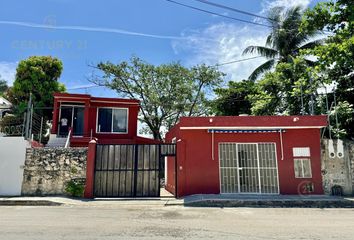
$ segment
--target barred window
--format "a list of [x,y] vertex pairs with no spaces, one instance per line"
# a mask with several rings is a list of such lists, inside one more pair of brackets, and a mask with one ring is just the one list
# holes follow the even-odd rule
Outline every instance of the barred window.
[[295,177],[298,178],[312,178],[311,162],[309,158],[296,158],[298,159],[294,159],[294,163]]

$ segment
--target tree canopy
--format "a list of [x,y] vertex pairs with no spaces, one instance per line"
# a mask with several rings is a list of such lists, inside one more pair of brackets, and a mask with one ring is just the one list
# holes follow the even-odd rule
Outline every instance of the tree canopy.
[[325,44],[303,51],[303,54],[314,55],[317,60],[314,69],[316,74],[320,76],[323,82],[330,83],[336,85],[336,89],[335,93],[337,98],[337,105],[331,113],[339,115],[339,129],[334,130],[336,135],[341,136],[354,137],[354,112],[353,108],[354,102],[354,0],[339,0],[319,3],[312,9],[308,9],[305,13],[303,21],[300,29],[303,31],[322,30],[331,31],[326,40]]
[[303,9],[298,6],[286,10],[283,8],[278,7],[271,9],[268,15],[269,23],[272,27],[271,32],[267,37],[265,46],[249,46],[244,50],[243,54],[257,53],[261,56],[265,56],[268,60],[264,63],[255,69],[249,77],[249,80],[255,81],[261,74],[270,70],[280,62],[288,62],[293,60],[291,59],[299,54],[300,50],[310,48],[319,44],[322,40],[312,40],[319,33],[314,29],[310,29],[307,31],[300,31],[299,25],[301,25]]
[[246,80],[239,81],[241,82],[231,81],[229,82],[227,88],[219,88],[215,89],[215,94],[216,92],[217,98],[213,102],[213,108],[216,115],[232,116],[236,116],[242,114],[251,114],[252,103],[248,97],[256,94],[256,85],[254,82]]
[[177,123],[180,117],[185,116],[200,116],[208,114],[210,111],[207,95],[212,92],[212,89],[222,81],[223,74],[214,68],[204,65],[195,66],[190,68],[183,67],[180,63],[176,63],[164,64],[157,66],[150,64],[136,57],[132,57],[129,62],[124,61],[118,64],[114,64],[110,62],[101,62],[96,67],[103,72],[103,76],[92,80],[94,82],[117,91],[119,96],[133,99],[137,99],[141,101],[141,115],[139,119],[148,126],[144,130],[152,134],[155,139],[162,139],[164,131],[168,130]]
[[[32,93],[33,102],[35,107],[40,108],[47,108],[53,106],[53,92],[61,92],[65,91],[65,86],[57,81],[60,76],[63,68],[62,63],[59,59],[48,56],[32,56],[27,59],[20,61],[17,67],[15,80],[13,85],[8,92],[8,97],[9,99],[17,109],[16,109],[18,113],[23,112]],[[41,114],[50,118],[52,110],[48,109],[38,110]]]
[[1,74],[0,76],[0,96],[4,95],[7,90],[8,90],[8,86],[6,81],[2,79],[1,78]]
[[[249,78],[253,80],[262,73],[271,69],[258,80],[252,84],[244,82],[229,85],[229,89],[225,89],[216,91],[217,97],[214,104],[224,103],[224,105],[216,110],[216,114],[238,114],[228,110],[228,106],[235,106],[235,111],[241,99],[229,96],[242,96],[242,100],[253,115],[263,115],[329,114],[331,126],[325,134],[343,138],[354,138],[354,9],[354,0],[338,0],[319,3],[312,9],[307,9],[303,15],[299,8],[290,9],[282,16],[294,16],[280,18],[279,9],[271,12],[270,19],[275,19],[272,30],[267,39],[267,47],[251,46],[246,49],[244,53],[252,53],[256,52],[268,58],[268,62],[256,69],[254,73]],[[320,41],[308,42],[316,32],[325,32],[326,38]],[[252,86],[251,91],[247,91],[241,86]],[[331,90],[328,86],[335,86],[335,90]],[[310,56],[313,61],[308,61]],[[323,91],[326,85],[327,90]]]

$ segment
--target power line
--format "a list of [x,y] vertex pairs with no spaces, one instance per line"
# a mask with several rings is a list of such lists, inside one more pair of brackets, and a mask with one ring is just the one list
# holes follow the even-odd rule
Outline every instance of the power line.
[[263,16],[252,13],[242,10],[234,8],[224,5],[212,2],[205,0],[193,0],[196,1],[213,6],[221,8],[232,11],[240,13],[251,16],[268,20],[275,21],[277,21],[276,20]]
[[243,59],[235,60],[227,62],[221,63],[214,65],[214,66],[218,67],[216,66],[220,66],[236,63],[246,61],[258,58],[262,58],[264,56],[254,56],[256,57],[252,57]]
[[205,10],[200,8],[185,4],[171,0],[166,0],[166,1],[182,6],[199,11],[210,14],[218,16],[225,18],[231,19],[233,20],[242,22],[255,25],[271,28],[271,26],[269,25],[258,23],[241,19],[228,16],[217,13],[211,11]]

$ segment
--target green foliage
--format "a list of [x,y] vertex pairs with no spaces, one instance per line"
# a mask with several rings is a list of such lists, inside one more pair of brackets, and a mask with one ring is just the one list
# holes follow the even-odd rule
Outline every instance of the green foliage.
[[[303,51],[303,54],[313,55],[317,57],[315,68],[315,73],[321,76],[324,82],[328,83],[335,82],[337,85],[336,89],[337,101],[343,103],[337,105],[339,109],[347,109],[354,104],[354,0],[336,0],[317,4],[313,9],[307,10],[304,16],[301,27],[302,31],[320,30],[325,29],[333,32],[333,34],[329,34],[325,44]],[[339,119],[342,131],[335,134],[342,136],[353,138],[354,134],[352,124],[348,124],[347,121],[354,118],[354,114],[349,115],[351,111],[338,111],[346,117]]]
[[223,74],[214,68],[204,65],[187,68],[178,63],[165,64],[157,66],[147,63],[136,57],[132,57],[130,62],[122,62],[118,64],[114,64],[109,62],[97,64],[97,68],[103,71],[104,77],[97,79],[92,79],[95,83],[106,86],[116,91],[122,97],[126,97],[141,100],[141,113],[140,120],[148,126],[147,131],[152,134],[155,139],[162,139],[163,129],[169,129],[176,124],[180,117],[185,116],[199,116],[208,114],[210,111],[206,95],[210,93],[214,87],[218,85],[222,80]]
[[85,185],[85,183],[84,179],[72,179],[71,181],[67,182],[65,190],[67,193],[74,197],[83,197]]
[[253,71],[253,72],[249,77],[250,80],[254,81],[262,74],[270,70],[279,63],[283,62],[291,62],[293,58],[299,55],[300,50],[315,46],[320,44],[320,41],[310,41],[310,39],[317,35],[317,31],[313,29],[308,29],[308,31],[300,31],[299,27],[301,23],[303,10],[299,7],[294,7],[287,10],[278,7],[270,10],[269,17],[269,23],[272,27],[272,31],[267,38],[266,42],[266,46],[249,46],[244,50],[243,54],[249,54],[256,53],[267,58],[268,60]]
[[[64,85],[59,83],[58,80],[62,71],[62,63],[59,59],[48,56],[33,56],[19,62],[16,72],[16,77],[13,85],[8,92],[8,98],[14,105],[17,113],[22,113],[26,107],[31,93],[32,93],[34,108],[49,107],[53,107],[53,93],[66,91]],[[51,116],[51,110],[36,111],[49,119]]]
[[236,116],[242,114],[251,114],[252,103],[249,101],[248,96],[256,93],[255,84],[254,82],[248,80],[244,80],[240,82],[236,82],[230,81],[227,88],[218,88],[214,90],[217,96],[213,103],[213,108],[216,115],[232,116]]
[[[343,101],[345,102],[339,102],[336,107],[335,106],[331,112],[330,110],[330,119],[332,127],[332,132],[336,138],[343,138],[354,135],[354,118],[353,120],[354,110],[353,105],[348,103],[349,102]],[[336,125],[336,116],[338,119],[338,128]]]
[[0,77],[0,96],[3,96],[8,89],[8,86],[6,81],[1,79],[1,75]]
[[256,86],[257,88],[257,93],[252,96],[247,96],[253,102],[252,107],[252,114],[259,115],[275,115],[279,114],[286,115],[310,114],[310,96],[316,94],[316,90],[321,84],[320,79],[313,77],[311,69],[303,58],[295,58],[290,62],[279,63],[276,67],[274,72],[268,73],[260,80]]

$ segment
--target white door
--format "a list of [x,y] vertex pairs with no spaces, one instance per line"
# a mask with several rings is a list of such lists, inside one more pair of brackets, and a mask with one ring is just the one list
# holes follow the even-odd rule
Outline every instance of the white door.
[[277,166],[275,143],[219,143],[219,150],[220,172],[220,185],[221,193],[270,193],[275,194],[279,193],[278,173]]
[[23,137],[0,137],[0,196],[16,196],[21,195],[21,190],[23,178],[23,166],[25,162],[27,141],[25,141]]

